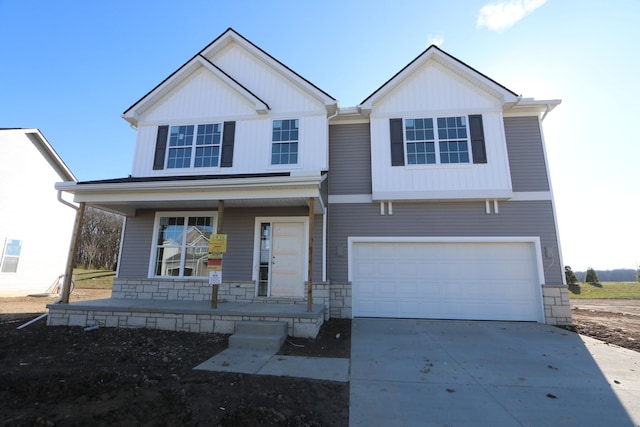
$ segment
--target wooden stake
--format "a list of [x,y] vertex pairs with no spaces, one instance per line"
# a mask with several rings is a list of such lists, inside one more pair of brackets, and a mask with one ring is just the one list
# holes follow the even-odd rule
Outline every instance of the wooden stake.
[[[222,234],[223,221],[224,211],[224,201],[220,200],[218,204],[218,212],[216,228],[216,234]],[[219,285],[214,284],[212,287],[212,293],[211,308],[217,308],[218,300],[218,295]]]
[[85,209],[85,203],[80,201],[76,214],[73,231],[68,255],[63,284],[63,291],[60,303],[64,304],[68,304],[71,290],[71,285],[73,273],[73,264],[81,232],[82,221]]
[[309,200],[309,235],[308,239],[309,243],[308,252],[308,271],[307,294],[307,311],[312,312],[313,298],[312,284],[313,280],[313,246],[314,224],[314,199],[312,196]]

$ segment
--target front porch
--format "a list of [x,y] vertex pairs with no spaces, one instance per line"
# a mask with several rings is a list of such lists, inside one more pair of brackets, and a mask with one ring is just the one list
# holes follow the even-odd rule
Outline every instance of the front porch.
[[129,279],[115,278],[110,299],[91,300],[66,304],[49,304],[48,326],[59,326],[142,327],[156,329],[196,332],[235,333],[237,321],[251,320],[288,322],[288,335],[296,337],[315,337],[324,321],[332,317],[351,318],[351,287],[349,283],[314,282],[312,286],[313,292],[312,308],[309,312],[306,298],[263,297],[256,295],[256,285],[254,281],[223,282],[219,287],[217,308],[211,308],[212,288],[204,278],[182,279]]
[[145,328],[192,332],[208,332],[230,334],[235,333],[237,321],[274,321],[287,322],[289,336],[315,338],[324,320],[325,306],[313,303],[312,311],[307,311],[307,304],[282,304],[251,302],[227,302],[219,303],[217,308],[211,308],[211,301],[135,299],[111,298],[106,299],[82,301],[66,304],[51,304],[47,306],[49,313],[47,324],[51,326],[79,326],[83,327],[98,326],[102,327]]

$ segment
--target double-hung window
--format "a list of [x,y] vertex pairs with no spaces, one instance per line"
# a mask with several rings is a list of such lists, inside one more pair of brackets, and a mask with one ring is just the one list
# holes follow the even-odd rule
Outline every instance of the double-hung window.
[[207,264],[209,241],[211,236],[214,232],[215,215],[211,213],[166,214],[158,214],[156,221],[154,252],[152,271],[152,276],[169,277],[187,277],[191,276],[202,277],[207,277]]
[[22,241],[14,239],[5,239],[4,244],[3,250],[0,254],[0,272],[5,273],[16,273],[17,271],[19,258],[21,253]]
[[290,119],[286,120],[273,120],[271,164],[277,165],[298,164],[298,149],[299,127],[299,123],[298,119]]
[[167,168],[216,167],[220,167],[220,157],[223,127],[221,123],[191,125],[171,126],[168,138]]
[[[467,120],[465,116],[457,116],[454,117],[424,118],[405,119],[405,135],[407,159],[407,165],[434,164],[470,163],[469,141],[467,125]],[[436,126],[434,129],[434,121]]]

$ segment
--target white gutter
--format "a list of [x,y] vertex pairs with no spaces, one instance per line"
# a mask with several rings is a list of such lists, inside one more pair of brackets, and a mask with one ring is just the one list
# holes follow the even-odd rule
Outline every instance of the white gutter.
[[163,181],[154,180],[150,181],[106,183],[80,184],[73,182],[60,182],[55,184],[55,188],[58,190],[74,192],[81,192],[95,190],[105,191],[106,190],[132,190],[155,189],[192,189],[195,187],[209,187],[217,189],[226,189],[272,187],[279,184],[280,186],[289,185],[301,186],[317,184],[322,181],[322,177],[319,173],[317,176],[302,175],[298,176],[274,177],[252,178],[218,179],[171,180]]

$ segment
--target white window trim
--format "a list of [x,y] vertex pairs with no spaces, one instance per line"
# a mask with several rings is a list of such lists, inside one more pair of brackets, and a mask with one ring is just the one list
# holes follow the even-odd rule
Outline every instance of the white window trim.
[[[427,115],[418,117],[407,117],[403,118],[402,127],[404,147],[405,167],[410,169],[435,168],[465,168],[473,166],[473,157],[470,131],[469,124],[469,114],[459,114],[455,115],[441,115],[431,116]],[[469,161],[464,163],[441,163],[441,155],[439,145],[438,126],[437,122],[438,118],[449,118],[452,117],[465,117],[465,125],[467,133],[467,144],[469,159]],[[406,134],[406,120],[415,120],[418,119],[429,119],[433,120],[434,128],[434,144],[436,159],[436,163],[412,164],[409,163],[407,144],[409,143],[426,142],[428,141],[407,141]]]
[[[160,219],[162,217],[177,217],[181,216],[186,217],[213,217],[213,234],[217,233],[217,225],[218,211],[159,211],[155,213],[153,236],[151,245],[148,274],[148,278],[153,279],[191,280],[189,281],[200,280],[206,281],[209,278],[198,276],[163,276],[155,275],[155,266],[157,251],[158,228]],[[183,259],[181,262],[181,270],[183,266]]]
[[[276,217],[255,217],[254,232],[253,268],[252,275],[252,279],[255,284],[255,297],[258,293],[259,278],[260,260],[260,229],[262,223],[270,223],[273,227],[273,223],[283,222],[304,223],[303,248],[308,248],[309,242],[309,220],[308,216],[278,216]],[[303,255],[303,266],[308,265],[308,250],[305,250]],[[305,283],[308,279],[308,269],[303,269],[303,279]],[[269,297],[271,293],[271,278],[269,278],[269,282],[267,294]]]
[[[301,142],[302,138],[302,130],[303,120],[300,118],[292,118],[288,116],[281,118],[274,118],[270,121],[269,134],[269,146],[268,169],[274,169],[279,170],[295,168],[302,168],[302,146]],[[287,120],[298,120],[298,140],[296,141],[298,145],[298,154],[296,163],[278,164],[272,164],[273,148],[273,144],[279,143],[294,142],[292,141],[273,141],[273,123],[276,121],[284,121]]]
[[[214,121],[206,122],[191,123],[184,123],[170,124],[167,135],[164,165],[164,170],[168,171],[201,170],[215,170],[220,169],[220,165],[222,156],[222,149],[224,134],[224,122]],[[199,167],[195,167],[195,160],[197,145],[196,145],[198,125],[207,125],[212,124],[214,125],[219,124],[221,128],[220,149],[218,159],[218,164],[215,166]],[[190,167],[174,168],[169,168],[168,165],[170,151],[172,148],[169,143],[171,135],[171,127],[193,126],[194,130],[193,139],[191,147]],[[184,146],[180,147],[173,147],[174,149],[179,148],[185,148],[188,146]]]
[[[19,239],[9,238],[4,238],[2,248],[0,252],[0,274],[17,274],[17,270],[14,272],[3,272],[2,269],[4,266],[5,261],[7,257],[16,258],[18,259],[18,265],[22,256],[22,248],[23,240]],[[17,256],[13,255],[8,255],[6,254],[8,242],[11,240],[15,240],[20,241],[21,248],[20,255]]]

